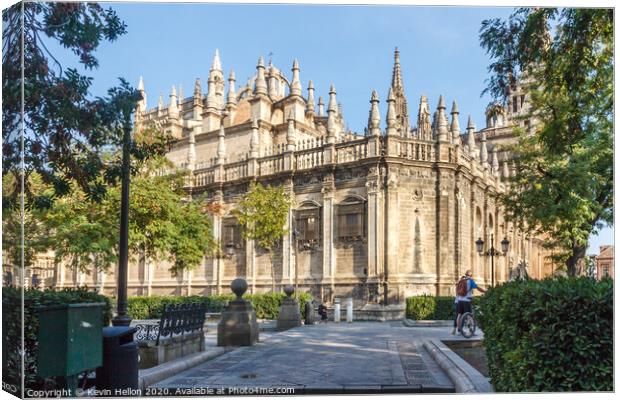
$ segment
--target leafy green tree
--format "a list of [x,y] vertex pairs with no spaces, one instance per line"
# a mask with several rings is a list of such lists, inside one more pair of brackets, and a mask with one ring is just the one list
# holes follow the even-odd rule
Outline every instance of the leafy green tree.
[[[19,177],[12,173],[7,173],[2,178],[3,205],[2,222],[2,245],[8,262],[15,266],[20,266],[22,259],[22,247],[24,267],[32,266],[37,254],[44,251],[48,248],[48,228],[43,222],[46,208],[32,207],[25,207],[22,214],[21,208],[10,205],[10,201],[4,201],[4,195],[15,191],[15,187],[19,185]],[[39,175],[33,173],[29,178],[29,186],[38,192],[49,192],[49,187],[42,183]]]
[[[130,194],[129,244],[130,254],[140,255],[153,260],[169,260],[172,264],[171,270],[175,273],[198,266],[205,255],[211,253],[215,247],[212,232],[211,219],[201,211],[199,203],[185,201],[182,187],[185,173],[174,173],[162,176],[153,176],[148,168],[133,179]],[[55,250],[57,259],[70,261],[70,265],[83,271],[89,271],[94,267],[105,271],[118,257],[118,233],[121,190],[120,186],[115,186],[108,190],[102,200],[98,202],[88,200],[83,192],[76,185],[71,194],[58,199],[46,216],[46,222],[50,228],[50,247]]]
[[613,221],[613,9],[538,9],[522,8],[515,11],[507,20],[495,19],[483,21],[480,42],[494,60],[489,67],[490,76],[486,90],[503,103],[520,81],[527,88],[531,109],[523,118],[536,122],[534,133],[518,129],[519,143],[512,149],[518,157],[517,173],[503,201],[509,218],[522,228],[543,234],[549,238],[547,245],[554,248],[556,257],[566,264],[568,274],[572,276],[581,273],[589,236]]
[[275,291],[275,268],[274,264],[275,250],[280,244],[283,236],[289,232],[285,227],[287,218],[292,202],[291,197],[285,193],[284,187],[264,186],[259,183],[253,183],[248,191],[238,203],[238,208],[234,209],[233,213],[236,217],[242,229],[242,235],[244,239],[254,239],[258,245],[269,252],[272,272],[272,291]]
[[[45,43],[56,42],[78,58],[77,65],[86,70],[97,68],[99,63],[94,53],[102,42],[113,42],[126,33],[126,26],[111,8],[105,9],[98,3],[20,2],[3,11],[3,65],[2,72],[3,108],[2,118],[3,142],[3,175],[11,171],[25,174],[25,200],[39,206],[41,202],[31,201],[39,195],[28,187],[28,176],[34,172],[53,188],[48,205],[54,195],[66,195],[71,189],[70,182],[75,181],[88,198],[98,200],[120,172],[120,160],[102,160],[102,149],[120,146],[123,132],[113,128],[122,120],[118,108],[123,101],[135,104],[140,95],[123,80],[117,88],[112,88],[107,98],[93,98],[89,92],[93,79],[81,74],[77,68],[63,68],[56,55],[49,50]],[[132,146],[133,155],[139,158],[148,153],[162,153],[166,148]],[[23,189],[17,185],[15,191],[6,195],[17,200]],[[22,154],[25,168],[21,169]],[[99,179],[103,174],[107,180]]]

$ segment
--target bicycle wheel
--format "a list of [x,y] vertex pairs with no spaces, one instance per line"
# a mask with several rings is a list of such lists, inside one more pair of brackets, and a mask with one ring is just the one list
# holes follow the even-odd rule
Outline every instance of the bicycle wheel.
[[460,331],[463,337],[468,338],[472,337],[474,335],[476,328],[476,322],[473,314],[469,312],[463,314],[461,318]]

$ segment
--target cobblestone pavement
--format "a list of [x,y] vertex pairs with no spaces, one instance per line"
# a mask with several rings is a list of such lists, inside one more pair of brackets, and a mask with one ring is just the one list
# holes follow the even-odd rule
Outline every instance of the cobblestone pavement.
[[257,388],[294,388],[296,393],[451,392],[455,386],[425,350],[422,342],[424,338],[456,339],[450,335],[451,327],[406,328],[400,323],[360,322],[351,324],[347,323],[305,326],[279,333],[261,332],[259,344],[251,347],[241,347],[155,384],[153,388],[179,389],[184,388],[228,388],[232,387]]

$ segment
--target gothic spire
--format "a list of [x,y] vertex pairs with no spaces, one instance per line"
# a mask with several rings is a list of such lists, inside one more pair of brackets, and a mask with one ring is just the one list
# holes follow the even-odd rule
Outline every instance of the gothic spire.
[[163,97],[163,93],[160,92],[159,98],[158,101],[158,105],[157,110],[158,108],[158,114],[161,114],[162,110],[163,112],[164,106]]
[[236,98],[236,94],[235,85],[236,81],[235,77],[234,70],[231,69],[230,74],[228,79],[229,83],[229,88],[227,96],[227,105],[236,105],[237,101]]
[[336,98],[336,92],[333,84],[330,85],[329,97],[328,110],[327,108],[328,114],[331,110],[337,114],[338,106]]
[[310,80],[308,84],[308,94],[306,110],[307,113],[314,114],[315,110],[314,89],[312,80]]
[[370,104],[371,102],[371,108],[369,113],[368,130],[369,135],[376,136],[380,135],[380,121],[379,106],[379,102],[378,93],[373,89],[371,96]]
[[144,87],[143,77],[141,76],[140,75],[138,86],[138,90],[140,93],[142,97],[138,102],[138,108],[140,112],[145,112],[147,108],[147,98],[146,93]]
[[178,118],[179,114],[179,112],[177,104],[177,97],[176,90],[175,86],[172,86],[169,103],[168,110],[168,116],[171,118]]
[[318,115],[319,117],[323,117],[324,115],[324,106],[323,97],[321,96],[319,96],[318,103]]
[[331,84],[329,94],[329,100],[327,112],[328,113],[327,128],[327,139],[328,143],[335,143],[336,139],[337,131],[337,121],[336,123],[337,107],[336,92],[333,84]]
[[290,89],[290,94],[293,95],[302,96],[302,90],[301,83],[299,77],[299,64],[297,59],[295,59],[293,63],[292,72],[293,72],[293,76]]
[[486,134],[484,130],[481,131],[480,148],[480,161],[485,168],[488,167],[488,151],[486,143]]
[[430,114],[428,102],[426,95],[422,95],[420,101],[419,109],[418,113],[417,130],[418,138],[421,140],[431,140],[432,136],[432,131],[430,119]]
[[390,88],[387,101],[388,104],[386,120],[387,125],[386,130],[386,136],[391,135],[395,135],[398,133],[396,129],[396,117],[394,92],[392,88]]
[[211,70],[212,71],[220,71],[222,70],[220,57],[219,53],[219,49],[216,49],[215,52],[212,63]]
[[459,113],[456,101],[454,101],[452,106],[451,115],[452,118],[451,123],[451,128],[450,128],[452,136],[452,143],[458,146],[462,145],[461,144],[460,131],[460,126],[458,118],[459,117]]
[[394,62],[391,86],[391,88],[394,92],[396,119],[396,128],[401,136],[408,136],[410,124],[407,104],[407,100],[405,95],[400,63],[400,58],[398,48],[395,48],[394,57]]
[[439,103],[437,107],[437,123],[436,128],[437,132],[436,137],[439,142],[448,142],[448,136],[449,132],[448,131],[447,122],[445,114],[445,104],[444,99],[442,95],[440,95]]
[[260,56],[256,69],[257,69],[257,76],[255,84],[254,94],[258,94],[267,95],[267,86],[265,78],[264,67],[264,61],[262,56]]
[[492,168],[492,173],[495,175],[499,175],[499,163],[497,150],[497,146],[493,146],[492,153],[492,160],[491,164]]
[[468,116],[467,133],[467,143],[469,150],[470,156],[475,159],[477,159],[479,155],[479,152],[476,146],[475,137],[475,126],[472,120],[471,115]]

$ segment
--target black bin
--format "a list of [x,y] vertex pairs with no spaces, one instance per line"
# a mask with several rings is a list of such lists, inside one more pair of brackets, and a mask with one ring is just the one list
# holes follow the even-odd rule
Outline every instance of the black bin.
[[127,395],[127,392],[116,392],[117,390],[130,389],[138,389],[138,344],[133,340],[133,336],[137,329],[134,327],[120,327],[109,327],[103,328],[103,366],[96,369],[96,386],[98,390],[112,390],[111,395]]

